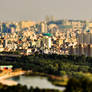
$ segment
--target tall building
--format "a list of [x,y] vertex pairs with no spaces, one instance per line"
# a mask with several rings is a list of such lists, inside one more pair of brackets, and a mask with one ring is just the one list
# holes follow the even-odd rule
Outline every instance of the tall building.
[[69,53],[70,55],[74,55],[74,50],[73,52],[74,49],[72,45],[70,48],[70,52]]
[[88,56],[92,57],[92,44],[87,45],[87,49],[86,47],[87,51],[87,56]]
[[92,44],[90,44],[90,55],[92,58]]
[[47,23],[45,22],[41,22],[41,33],[47,33],[48,31],[47,27]]
[[79,50],[78,56],[79,55],[80,56],[84,54],[84,51],[83,44],[79,44],[78,48],[79,47],[78,51]]
[[86,44],[90,44],[90,33],[89,32],[85,32],[84,34],[83,32],[83,43]]
[[90,44],[92,44],[92,29],[90,29]]
[[78,36],[78,44],[82,44],[83,42],[83,35],[84,37],[83,33],[79,33]]
[[92,36],[92,33],[88,32],[82,32],[78,34],[78,44],[88,44],[92,43],[92,38],[91,40]]
[[51,37],[46,36],[42,38],[41,41],[41,47],[45,48],[49,48],[47,49],[51,48],[52,42],[51,41]]
[[51,38],[49,36],[48,41],[48,45],[47,43],[49,49],[50,47],[51,49]]
[[70,55],[79,55],[79,56],[83,55],[92,57],[92,44],[80,44],[75,47],[71,46],[70,49]]
[[7,40],[5,40],[7,39],[3,40],[3,47],[6,48],[7,46]]

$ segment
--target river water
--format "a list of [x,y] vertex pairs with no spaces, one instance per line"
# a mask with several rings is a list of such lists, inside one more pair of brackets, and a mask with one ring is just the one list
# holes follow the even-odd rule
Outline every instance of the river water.
[[33,88],[34,88],[39,87],[37,88],[44,89],[54,89],[63,90],[66,88],[64,87],[59,87],[54,85],[50,82],[48,81],[47,77],[35,76],[20,76],[12,78],[9,80],[13,80],[22,85],[26,85],[29,89],[31,85]]

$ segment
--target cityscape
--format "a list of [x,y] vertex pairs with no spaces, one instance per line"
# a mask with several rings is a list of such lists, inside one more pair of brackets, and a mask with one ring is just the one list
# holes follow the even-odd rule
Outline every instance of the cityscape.
[[48,54],[52,54],[69,55],[79,55],[79,56],[83,55],[88,56],[92,56],[92,22],[90,19],[89,21],[85,20],[66,20],[68,19],[60,20],[54,20],[53,17],[50,19],[49,16],[46,20],[38,22],[29,21],[11,22],[3,23],[2,21],[0,24],[0,52],[7,51],[5,52],[10,52],[16,51],[20,53],[18,54],[29,55],[30,55],[37,52],[37,53],[44,54],[42,53]]
[[91,13],[92,5],[92,1],[90,0],[0,0],[0,92],[92,92],[92,11]]

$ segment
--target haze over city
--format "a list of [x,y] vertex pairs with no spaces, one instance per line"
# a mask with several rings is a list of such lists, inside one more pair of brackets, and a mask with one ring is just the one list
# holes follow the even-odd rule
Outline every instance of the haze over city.
[[91,13],[92,5],[92,0],[0,0],[0,92],[92,92],[92,11]]
[[88,19],[92,19],[92,15],[91,11],[92,5],[91,6],[92,2],[91,0],[0,0],[0,20],[3,21],[15,21],[26,20],[30,20],[37,21],[44,20],[44,19],[47,15],[49,16],[53,16],[57,19],[66,19],[64,18],[71,19],[83,19],[81,20]]

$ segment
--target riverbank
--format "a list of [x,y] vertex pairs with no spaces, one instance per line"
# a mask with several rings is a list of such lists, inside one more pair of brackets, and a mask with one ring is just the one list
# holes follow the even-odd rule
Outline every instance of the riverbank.
[[0,75],[0,82],[1,84],[11,86],[19,84],[18,83],[12,80],[9,80],[7,79],[13,77],[18,76],[26,73],[24,72],[26,71],[19,70],[21,71],[15,71],[3,73],[3,71]]
[[[22,71],[16,71],[3,73],[1,74],[0,72],[0,84],[4,86],[9,86],[7,87],[12,86],[10,87],[15,86],[22,85],[26,85],[26,87],[30,89],[30,87],[33,87],[34,89],[33,84],[35,86],[35,90],[37,86],[41,91],[42,89],[46,90],[50,90],[50,92],[54,92],[56,89],[56,92],[63,92],[60,90],[64,90],[66,88],[59,87],[52,85],[52,84],[49,80],[48,82],[48,78],[44,77],[40,78],[41,75],[44,75],[42,73],[38,73],[39,78],[38,76],[38,79],[40,81],[37,81],[37,79],[34,79],[37,78],[36,76],[37,76],[37,72],[35,73],[36,74],[35,78],[34,76],[33,78],[30,78],[30,76],[26,77],[28,76],[26,75],[29,71],[24,71],[20,70]],[[21,82],[10,79],[11,78],[16,76],[19,76],[21,77],[19,78],[26,78],[21,80],[23,80],[22,84]],[[40,87],[39,86],[41,82],[43,82]],[[30,70],[31,74],[33,74],[34,74],[33,72],[31,71]],[[30,79],[33,81],[29,82],[30,81],[27,79]],[[24,83],[28,82],[27,84]],[[24,75],[22,76],[19,75]],[[44,87],[43,85],[44,82]],[[33,76],[31,75],[31,77]],[[30,85],[28,84],[30,83]],[[35,84],[36,82],[36,86]],[[29,88],[28,86],[29,85]],[[51,91],[52,90],[54,91]]]
[[5,80],[0,80],[0,83],[4,85],[11,86],[18,85],[18,83],[12,80],[7,80],[3,79]]
[[69,77],[67,76],[57,76],[44,73],[36,72],[28,71],[23,75],[28,76],[41,76],[49,78],[48,79],[53,85],[62,87],[66,87],[67,83],[68,83]]
[[65,87],[67,85],[69,78],[66,76],[62,77],[60,76],[56,76],[44,73],[34,72],[30,71],[32,70],[28,71],[19,70],[17,71],[8,72],[0,74],[0,83],[6,85],[10,86],[15,85],[19,84],[18,83],[12,80],[7,80],[10,78],[21,75],[30,76],[40,76],[47,77],[47,78],[52,84],[56,86]]

